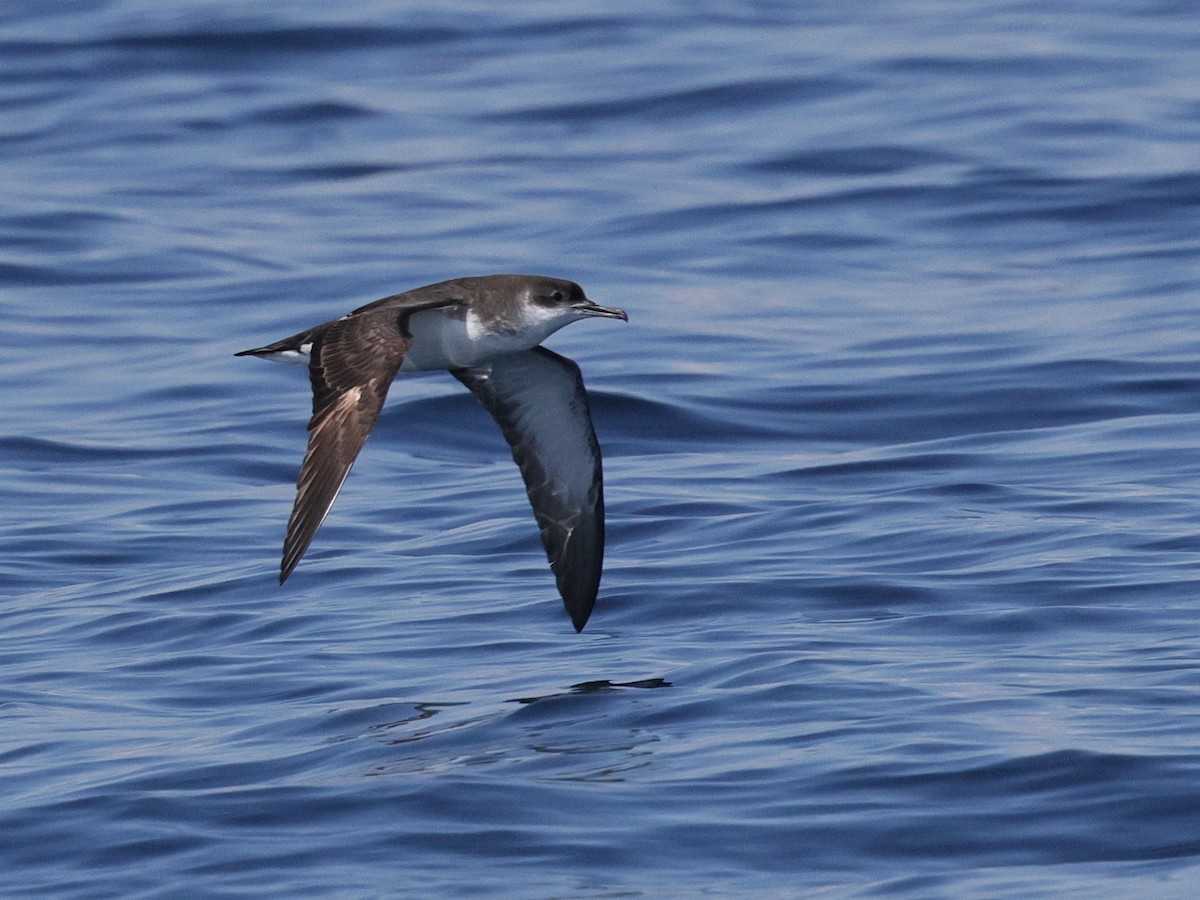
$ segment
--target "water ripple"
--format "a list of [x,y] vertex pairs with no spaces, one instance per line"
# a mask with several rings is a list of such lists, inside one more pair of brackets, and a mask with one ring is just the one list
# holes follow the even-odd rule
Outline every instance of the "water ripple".
[[[1197,783],[1198,360],[1195,9],[1183,3],[1111,11],[1075,1],[1039,9],[977,3],[946,11],[758,4],[735,9],[349,5],[247,9],[218,3],[183,12],[130,0],[53,7],[19,0],[0,11],[0,146],[9,190],[0,213],[2,558],[0,893],[63,897],[257,894],[361,896],[412,895],[581,896],[1191,896],[1200,846]],[[233,359],[233,353],[417,284],[488,271],[539,271],[578,279],[595,299],[629,308],[629,327],[571,326],[547,342],[581,363],[605,460],[607,564],[595,616],[578,636],[563,615],[519,475],[498,428],[448,375],[402,379],[302,567],[281,587],[277,564],[312,406],[305,373]]]

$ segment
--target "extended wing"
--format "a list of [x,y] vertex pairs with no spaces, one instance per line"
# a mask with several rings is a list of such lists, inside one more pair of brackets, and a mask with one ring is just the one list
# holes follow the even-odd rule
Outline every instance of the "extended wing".
[[498,423],[520,469],[557,585],[577,631],[582,630],[594,606],[602,570],[604,539],[604,515],[601,452],[595,436],[580,370],[574,362],[541,347],[503,356],[485,365],[451,371],[467,386]]
[[299,562],[328,513],[366,439],[378,419],[390,385],[412,343],[407,321],[415,311],[458,305],[458,301],[446,297],[420,298],[408,294],[387,298],[344,317],[274,343],[237,354],[271,357],[308,353],[314,412],[309,422],[307,448],[297,481],[297,493],[286,531],[280,573],[280,583],[284,582]]

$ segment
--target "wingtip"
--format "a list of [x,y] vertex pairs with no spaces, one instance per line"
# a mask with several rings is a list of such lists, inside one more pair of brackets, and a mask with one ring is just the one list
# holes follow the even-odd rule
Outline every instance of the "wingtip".
[[279,584],[282,586],[296,568],[300,560],[300,556],[294,556],[288,552],[286,547],[281,562],[279,580]]
[[563,594],[563,600],[564,606],[577,633],[581,633],[589,619],[595,604],[595,595],[588,597],[574,597]]
[[602,549],[581,556],[579,552],[568,552],[572,546],[577,550],[587,545],[573,541],[570,547],[563,548],[562,553],[552,558],[551,566],[564,607],[571,619],[577,633],[582,632],[594,608],[599,590]]
[[285,556],[281,564],[279,579],[279,584],[282,586],[295,569],[300,559],[290,560]]

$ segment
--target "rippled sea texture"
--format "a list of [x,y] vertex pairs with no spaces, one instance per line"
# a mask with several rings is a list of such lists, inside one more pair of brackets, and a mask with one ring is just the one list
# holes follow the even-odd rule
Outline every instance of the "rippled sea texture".
[[[1199,7],[1185,2],[589,4],[16,2],[0,10],[0,621],[0,893],[33,896],[905,896],[1195,896],[1200,889],[1200,237]],[[571,277],[632,321],[576,324],[548,342],[583,366],[606,459],[609,558],[597,612],[578,637],[558,603],[517,474],[497,429],[453,378],[433,374],[396,383],[381,422],[308,556],[283,589],[275,575],[310,403],[304,372],[231,356],[395,291],[456,275],[519,270]]]

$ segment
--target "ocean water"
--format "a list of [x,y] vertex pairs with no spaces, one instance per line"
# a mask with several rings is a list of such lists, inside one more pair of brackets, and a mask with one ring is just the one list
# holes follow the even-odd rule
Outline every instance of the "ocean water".
[[[312,3],[8,2],[0,17],[0,895],[38,897],[689,897],[1194,897],[1200,879],[1200,6],[1171,0],[917,3]],[[455,380],[439,374],[401,380],[326,525],[286,587],[275,578],[311,401],[304,372],[231,355],[430,280],[505,270],[567,276],[632,320],[575,324],[547,342],[582,365],[606,462],[608,549],[600,600],[586,631],[576,636],[556,595],[518,475],[498,430]]]

